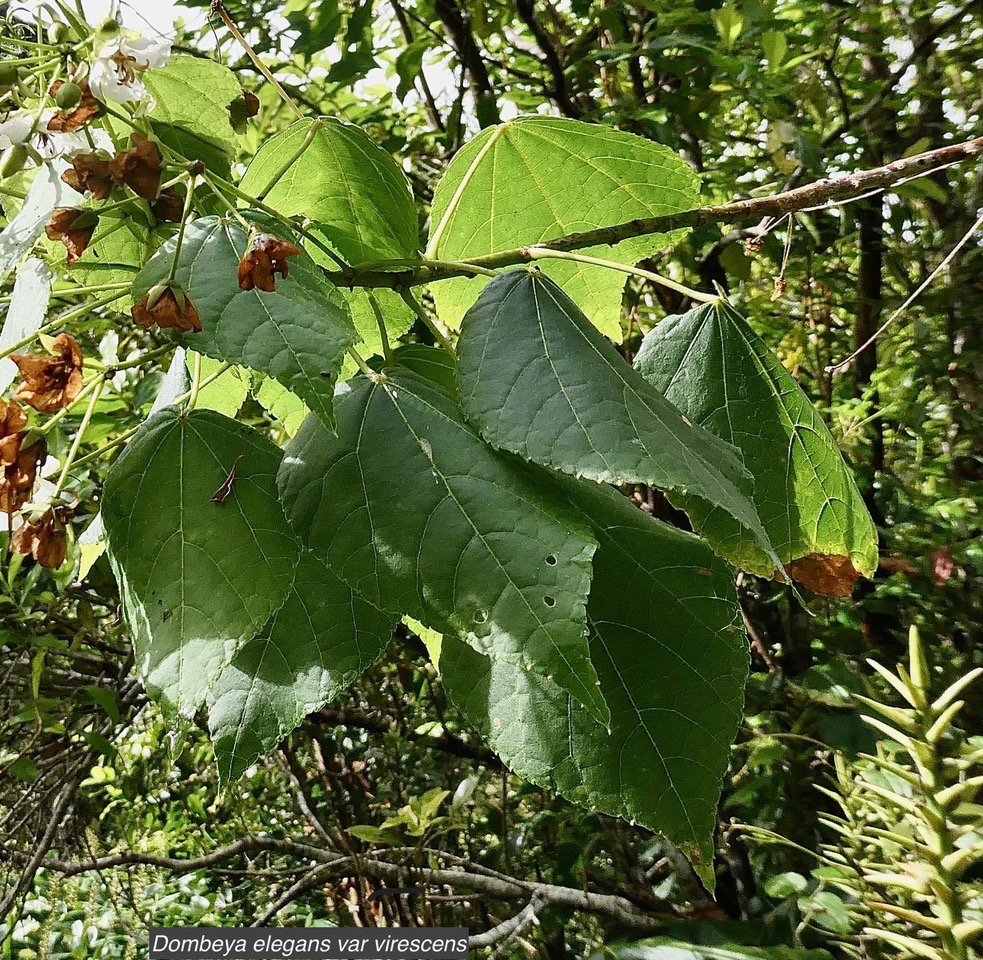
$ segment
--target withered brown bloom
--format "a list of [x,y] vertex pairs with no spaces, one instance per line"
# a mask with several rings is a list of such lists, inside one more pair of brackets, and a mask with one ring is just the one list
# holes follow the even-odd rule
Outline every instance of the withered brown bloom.
[[[82,93],[80,103],[68,112],[55,114],[47,123],[47,129],[52,132],[67,133],[75,132],[100,113],[102,108],[99,102],[93,95],[86,80],[76,81]],[[63,80],[58,80],[50,87],[49,94],[54,97],[63,84]]]
[[0,465],[6,466],[15,462],[19,450],[22,437],[21,433],[27,422],[27,416],[21,407],[15,402],[5,402],[0,399]]
[[[90,211],[85,211],[75,208],[59,208],[54,210],[45,228],[46,235],[49,239],[62,241],[66,248],[68,265],[74,264],[88,246],[97,223],[97,217]],[[81,225],[75,225],[83,218]]]
[[158,199],[151,205],[151,209],[156,219],[162,222],[180,222],[182,218],[184,209],[184,202],[180,195],[175,188],[170,187],[162,191]]
[[299,255],[302,251],[295,244],[267,234],[256,234],[238,266],[238,284],[241,289],[250,290],[257,288],[266,292],[274,292],[276,283],[275,274],[279,273],[285,279],[288,275],[288,266],[286,258]]
[[161,177],[162,155],[156,143],[138,133],[132,133],[131,140],[135,149],[120,152],[110,164],[111,173],[119,182],[128,186],[140,197],[151,202],[157,198]]
[[62,333],[53,341],[50,357],[26,354],[14,354],[9,357],[17,366],[24,381],[14,394],[14,399],[24,402],[39,412],[48,413],[71,405],[77,397],[83,382],[82,366],[83,358],[79,345],[70,335]]
[[36,519],[28,518],[13,534],[10,544],[11,551],[26,556],[31,556],[42,566],[49,569],[56,569],[64,563],[67,551],[67,534],[65,525],[64,508],[49,507]]
[[60,179],[79,193],[91,192],[93,199],[100,200],[108,198],[114,186],[114,182],[110,169],[109,161],[101,158],[95,154],[80,154],[72,159],[72,169],[64,171]]
[[27,417],[22,408],[14,401],[6,402],[0,400],[0,512],[11,514],[30,499],[36,479],[38,465],[47,452],[43,439],[27,447],[23,446]]
[[31,498],[37,477],[38,468],[46,453],[45,441],[39,441],[27,447],[20,445],[12,464],[3,464],[0,476],[0,512],[12,514]]
[[131,316],[137,325],[148,328],[154,325],[164,329],[170,328],[182,332],[201,332],[202,326],[198,312],[192,300],[182,291],[177,292],[169,285],[161,292],[156,288],[147,294],[131,308]]

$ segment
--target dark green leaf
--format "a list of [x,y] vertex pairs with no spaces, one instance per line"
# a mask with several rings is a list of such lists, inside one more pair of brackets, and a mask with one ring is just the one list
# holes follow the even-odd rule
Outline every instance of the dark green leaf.
[[[253,429],[211,411],[194,411],[186,417],[168,407],[148,420],[110,471],[104,488],[102,515],[112,556],[120,579],[125,615],[133,633],[137,667],[152,694],[185,711],[195,711],[220,673],[243,642],[253,637],[283,602],[291,586],[299,548],[276,497],[275,478],[281,451]],[[223,503],[211,500],[235,467],[235,480]]]
[[226,782],[236,779],[253,762],[299,725],[304,717],[339,696],[386,648],[398,617],[387,617],[362,599],[306,550],[301,556],[292,591],[258,636],[246,642],[223,672],[208,696],[209,724],[221,777]]
[[553,788],[572,801],[656,829],[683,848],[707,883],[712,885],[712,835],[716,822],[716,804],[742,708],[748,664],[747,647],[731,573],[701,540],[652,519],[609,488],[567,479],[559,481],[573,504],[592,520],[599,542],[588,608],[591,654],[611,716],[610,733],[558,687],[539,676],[493,661],[445,635],[440,656],[440,675],[452,699],[514,771],[535,783]]
[[[721,300],[663,320],[645,337],[635,365],[644,377],[685,415],[739,448],[755,480],[753,499],[764,527],[783,565],[809,558],[847,558],[855,571],[870,577],[878,563],[876,531],[854,480],[818,411],[777,358],[733,308]],[[772,565],[753,538],[723,511],[689,497],[673,498],[728,560],[751,572],[769,575]],[[843,588],[852,588],[853,576]]]
[[491,280],[464,319],[458,344],[461,401],[464,411],[488,443],[553,469],[598,481],[645,483],[661,489],[685,491],[718,507],[766,553],[768,542],[750,498],[753,482],[734,449],[680,414],[666,399],[631,368],[553,280],[519,269]]
[[339,435],[335,439],[310,417],[288,448],[278,482],[288,515],[311,549],[372,604],[395,613],[409,615],[446,634],[458,636],[494,659],[553,679],[602,717],[607,717],[587,651],[585,611],[594,541],[586,524],[550,500],[523,465],[493,451],[467,426],[451,393],[418,372],[430,363],[444,379],[453,375],[440,351],[418,347],[408,353],[416,369],[392,366],[375,383],[360,377],[337,399]]
[[[216,359],[233,362],[269,374],[303,400],[329,427],[333,423],[332,394],[346,350],[356,337],[347,305],[335,287],[326,281],[306,254],[289,258],[289,277],[277,279],[275,292],[240,290],[237,278],[237,265],[247,246],[246,231],[237,223],[211,216],[194,221],[186,230],[175,278],[196,304],[204,330],[179,336],[180,343]],[[134,300],[169,276],[176,241],[172,239],[152,258],[134,282]]]

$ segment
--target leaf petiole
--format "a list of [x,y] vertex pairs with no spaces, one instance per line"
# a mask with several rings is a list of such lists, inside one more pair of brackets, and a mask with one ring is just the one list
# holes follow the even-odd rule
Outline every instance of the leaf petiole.
[[542,259],[558,259],[603,267],[645,279],[682,294],[697,302],[706,303],[713,303],[721,299],[718,295],[704,293],[650,271],[630,265],[582,254],[538,246],[530,246],[523,249],[524,258],[531,261]]
[[370,289],[367,293],[371,308],[376,319],[383,351],[383,355],[387,363],[391,360],[391,347],[383,315],[377,299],[373,292]]
[[424,308],[416,299],[409,290],[403,288],[400,292],[401,297],[410,307],[440,344],[452,357],[456,356],[453,346]]

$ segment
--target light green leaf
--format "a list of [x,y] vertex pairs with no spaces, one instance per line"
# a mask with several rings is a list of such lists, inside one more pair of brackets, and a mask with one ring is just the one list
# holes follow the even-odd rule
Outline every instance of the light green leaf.
[[288,437],[294,437],[300,428],[309,411],[303,401],[272,378],[263,377],[254,394],[255,398],[271,415],[277,419]]
[[[383,346],[373,302],[381,313],[391,347],[395,349],[398,345],[397,340],[411,329],[416,318],[412,310],[402,298],[392,290],[385,288],[372,289],[356,288],[349,290],[341,289],[352,311],[353,320],[359,339],[356,349],[364,359],[383,355]],[[342,372],[342,379],[349,379],[359,371],[353,359],[349,356],[345,361]]]
[[381,613],[359,597],[309,552],[302,552],[292,591],[258,636],[244,643],[208,695],[209,725],[221,778],[225,783],[237,779],[247,767],[298,726],[305,717],[340,695],[352,681],[375,661],[388,644],[397,619]]
[[[204,330],[177,336],[177,341],[215,359],[230,361],[270,375],[302,399],[321,420],[330,426],[333,422],[332,395],[346,349],[356,337],[346,302],[305,254],[289,258],[289,277],[277,279],[275,292],[239,289],[236,266],[247,247],[246,232],[239,224],[216,217],[204,217],[187,226],[175,277],[196,305]],[[169,276],[176,243],[173,238],[152,258],[134,282],[133,295],[135,300]]]
[[[249,392],[249,375],[245,368],[234,366],[227,369],[216,378],[201,388],[196,399],[196,408],[214,410],[226,416],[234,418]],[[189,373],[193,372],[196,355],[200,358],[200,376],[203,381],[213,374],[224,364],[220,361],[189,351],[186,362]]]
[[398,839],[398,835],[394,834],[392,830],[388,830],[384,827],[376,827],[369,825],[358,825],[347,828],[347,832],[359,839],[367,843],[376,844],[385,844]]
[[107,546],[104,527],[101,514],[96,514],[83,533],[78,537],[77,544],[79,556],[79,568],[76,575],[76,583],[81,583],[87,577],[93,566],[106,550]]
[[561,488],[592,522],[600,544],[594,559],[594,575],[588,607],[591,654],[611,716],[610,733],[558,687],[538,675],[490,660],[450,636],[444,636],[439,671],[450,697],[514,771],[537,784],[552,788],[571,801],[657,830],[681,847],[694,863],[705,883],[712,884],[712,840],[720,786],[741,714],[748,663],[747,648],[731,572],[700,539],[652,519],[610,488],[563,478]]
[[[418,252],[418,216],[407,178],[393,158],[358,128],[330,117],[300,120],[264,143],[250,164],[241,183],[241,189],[287,216],[302,215],[316,224],[312,231],[351,264],[374,260],[414,257]],[[313,245],[310,253],[321,262],[331,263]],[[309,142],[298,157],[298,152],[308,137]]]
[[488,448],[464,420],[453,395],[418,371],[432,366],[438,379],[452,381],[453,374],[442,351],[417,347],[397,353],[415,367],[389,366],[375,383],[362,376],[337,397],[338,435],[335,439],[311,417],[288,447],[278,482],[289,518],[310,548],[372,604],[398,614],[406,614],[447,635],[455,635],[497,660],[553,679],[603,718],[607,717],[587,651],[585,608],[595,541],[585,523],[551,501],[523,465]]
[[752,479],[740,461],[738,451],[684,417],[625,361],[554,282],[524,269],[502,274],[489,283],[464,319],[458,344],[458,376],[463,410],[488,443],[544,466],[581,477],[613,483],[645,483],[664,490],[685,491],[720,508],[765,554],[768,542],[751,500]]
[[[460,260],[549,241],[563,235],[691,209],[699,205],[698,177],[681,158],[664,146],[606,127],[573,120],[537,116],[520,118],[483,131],[456,155],[435,190],[431,216],[433,227],[427,255],[446,260]],[[543,271],[559,283],[599,329],[614,340],[621,340],[620,314],[625,275],[611,269],[566,261],[544,261]],[[432,289],[442,323],[455,329],[487,281],[485,277],[440,281]],[[581,252],[632,265],[666,247],[672,239],[667,235],[653,235]]]
[[742,33],[744,26],[744,18],[734,3],[728,3],[717,9],[711,11],[711,17],[718,34],[727,49],[731,48]]
[[200,159],[211,165],[217,161],[227,168],[238,148],[239,139],[232,125],[230,107],[233,101],[243,95],[241,85],[230,70],[215,60],[178,54],[173,56],[164,67],[148,71],[143,78],[156,103],[150,115],[155,133],[161,141],[190,159]]
[[404,616],[402,621],[413,633],[417,635],[424,644],[431,661],[439,671],[439,662],[442,639],[442,635],[438,632],[427,627],[412,617]]
[[768,30],[762,36],[762,45],[768,64],[769,70],[774,71],[779,69],[785,60],[788,50],[787,40],[784,31]]
[[[264,625],[283,602],[291,586],[299,548],[276,497],[275,478],[281,451],[253,429],[210,411],[194,411],[186,417],[167,407],[147,421],[108,473],[101,507],[110,551],[119,576],[125,614],[133,632],[137,667],[151,693],[185,712],[194,711],[238,648]],[[235,480],[223,503],[212,499],[235,468]]]
[[[782,564],[794,563],[791,572],[798,579],[812,566],[816,574],[825,561],[844,557],[856,572],[870,577],[878,563],[876,531],[855,482],[818,411],[779,361],[736,310],[722,301],[666,318],[645,337],[635,365],[644,377],[686,416],[741,449],[746,466],[755,477],[753,501]],[[698,529],[733,563],[751,572],[768,576],[771,564],[751,537],[725,512],[689,498],[673,498],[690,515]],[[831,568],[829,587],[839,583],[848,594],[855,578],[843,567],[837,577]],[[822,578],[802,581],[821,586]]]

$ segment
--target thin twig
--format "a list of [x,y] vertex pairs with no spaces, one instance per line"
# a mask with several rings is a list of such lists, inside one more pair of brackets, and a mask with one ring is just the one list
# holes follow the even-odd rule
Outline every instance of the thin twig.
[[875,343],[882,334],[901,317],[908,308],[945,268],[962,248],[983,224],[983,215],[981,215],[974,224],[947,255],[929,275],[888,319],[861,345],[845,359],[825,368],[826,372],[835,372],[844,368]]

